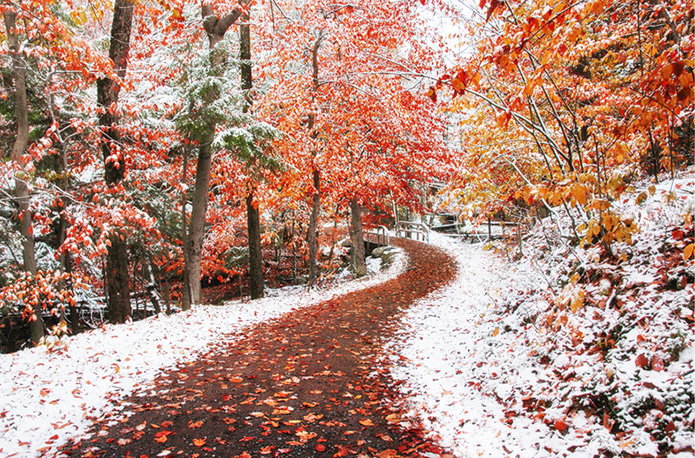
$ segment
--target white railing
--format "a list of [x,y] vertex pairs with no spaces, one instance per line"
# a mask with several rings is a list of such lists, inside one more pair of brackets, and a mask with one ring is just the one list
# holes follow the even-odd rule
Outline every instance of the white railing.
[[397,236],[402,237],[411,238],[412,240],[414,234],[416,240],[420,241],[421,240],[429,243],[430,238],[429,229],[425,224],[418,222],[399,221],[396,225],[396,232]]
[[366,240],[370,241],[374,241],[377,245],[386,246],[390,246],[390,239],[389,232],[387,227],[382,225],[378,225],[374,230],[368,231],[365,235]]

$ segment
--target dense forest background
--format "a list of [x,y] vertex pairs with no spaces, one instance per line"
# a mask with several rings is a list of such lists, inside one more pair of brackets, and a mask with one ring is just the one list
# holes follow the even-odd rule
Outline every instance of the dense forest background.
[[[122,322],[146,313],[183,309],[214,298],[200,286],[224,285],[225,293],[262,297],[265,285],[325,282],[346,261],[342,238],[351,237],[353,274],[364,275],[362,228],[439,211],[470,223],[498,219],[520,224],[547,217],[569,218],[572,227],[561,235],[573,246],[599,246],[603,259],[617,261],[627,256],[620,247],[639,235],[639,225],[615,210],[615,204],[640,178],[674,173],[693,164],[693,5],[685,1],[481,1],[480,5],[433,1],[290,2],[286,1],[55,1],[3,2],[0,36],[0,150],[0,306],[4,351],[16,349],[28,340],[37,344],[46,333],[78,332],[101,321]],[[693,257],[693,243],[686,243],[679,254],[685,263]]]

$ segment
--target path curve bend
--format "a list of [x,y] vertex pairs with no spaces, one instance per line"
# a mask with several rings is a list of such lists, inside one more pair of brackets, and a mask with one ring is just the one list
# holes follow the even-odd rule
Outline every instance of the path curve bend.
[[408,268],[396,278],[367,289],[346,294],[254,326],[244,336],[158,377],[153,390],[126,398],[119,418],[110,418],[96,425],[91,437],[62,448],[63,455],[83,457],[155,457],[168,456],[242,458],[272,456],[294,458],[351,456],[389,458],[427,456],[448,456],[434,443],[429,442],[418,426],[401,418],[388,374],[379,372],[378,358],[386,341],[393,335],[399,314],[412,303],[450,282],[456,273],[455,261],[437,247],[405,239],[392,239],[392,244],[404,249],[408,257]]

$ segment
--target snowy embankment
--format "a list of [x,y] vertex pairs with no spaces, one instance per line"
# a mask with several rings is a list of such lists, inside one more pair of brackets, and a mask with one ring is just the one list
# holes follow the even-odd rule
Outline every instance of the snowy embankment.
[[[440,236],[432,240],[458,260],[458,279],[451,285],[418,302],[403,317],[400,334],[389,346],[391,354],[383,363],[389,365],[411,412],[458,457],[592,457],[597,456],[694,457],[693,413],[695,341],[693,323],[695,260],[682,261],[684,248],[693,241],[692,213],[695,206],[695,178],[691,177],[666,183],[649,192],[632,194],[620,203],[620,210],[634,219],[641,229],[632,246],[617,245],[623,257],[610,262],[598,258],[596,249],[579,250],[560,243],[556,225],[547,221],[535,228],[523,247],[525,256],[520,262],[508,262],[502,254],[484,250],[481,245],[465,245]],[[583,298],[571,308],[565,302],[573,297]]]
[[[222,306],[199,306],[191,311],[178,313],[170,316],[161,315],[137,322],[120,325],[106,325],[102,328],[67,338],[51,349],[44,346],[0,356],[0,457],[51,456],[71,438],[83,436],[94,420],[117,408],[122,399],[136,390],[144,389],[162,371],[184,361],[191,360],[219,345],[232,341],[251,325],[280,316],[297,308],[313,305],[348,292],[366,288],[393,278],[405,269],[407,256],[397,256],[390,267],[363,280],[348,282],[326,290],[308,290],[304,287],[293,287],[269,291],[269,297],[254,301],[231,301]],[[370,270],[379,271],[379,263],[370,263]]]

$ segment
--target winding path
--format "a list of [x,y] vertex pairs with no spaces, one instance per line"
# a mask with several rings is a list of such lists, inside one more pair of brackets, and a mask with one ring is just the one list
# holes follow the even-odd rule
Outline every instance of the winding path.
[[81,457],[148,457],[167,456],[243,458],[270,456],[299,458],[345,456],[390,458],[424,456],[447,456],[436,444],[428,441],[416,424],[402,419],[389,375],[378,372],[378,360],[384,342],[392,335],[398,314],[415,301],[452,280],[455,272],[454,261],[438,248],[405,239],[393,239],[393,244],[403,248],[409,256],[408,269],[395,279],[365,290],[350,293],[255,326],[242,338],[163,375],[155,381],[156,389],[126,398],[123,411],[127,416],[115,417],[95,425],[92,437],[63,447],[62,454]]

